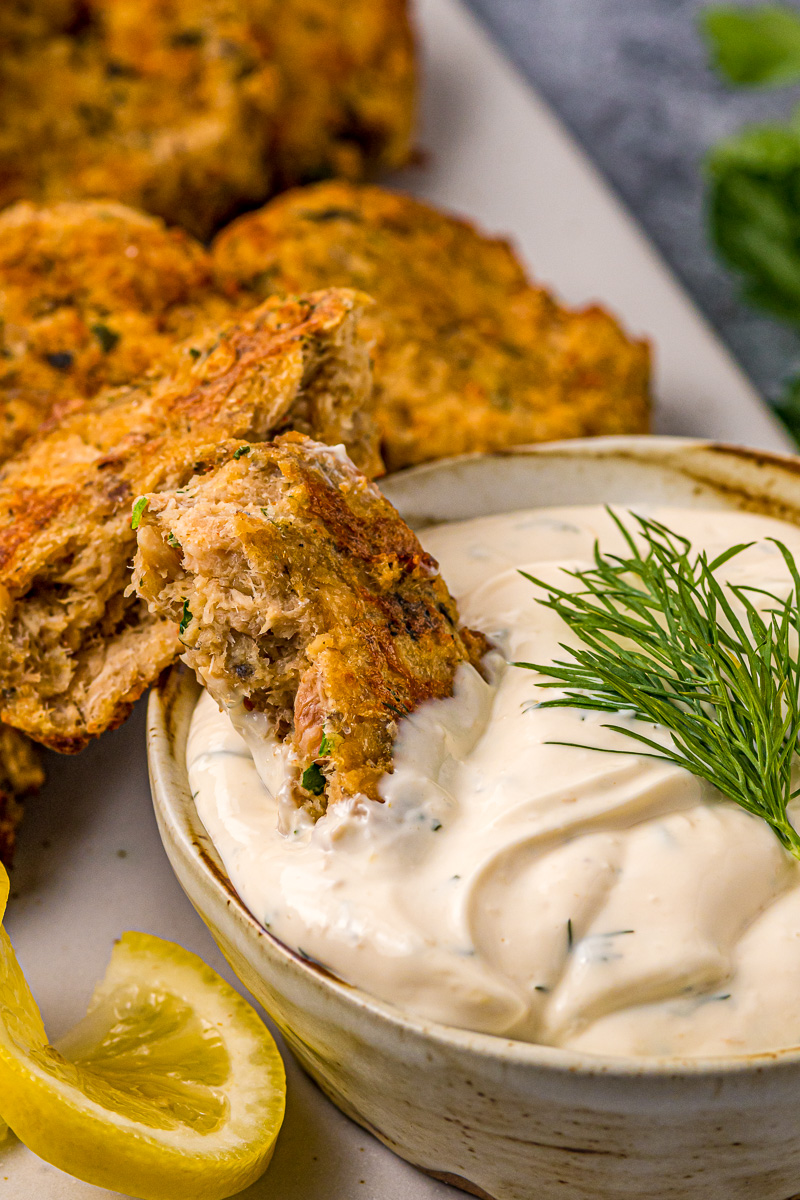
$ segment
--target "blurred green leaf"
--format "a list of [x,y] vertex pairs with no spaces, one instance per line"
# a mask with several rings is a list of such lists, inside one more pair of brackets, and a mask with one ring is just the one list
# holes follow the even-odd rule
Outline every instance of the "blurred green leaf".
[[706,163],[710,181],[708,212],[711,235],[721,256],[741,277],[745,299],[800,328],[800,113],[799,109],[787,124],[747,128],[713,148]]
[[786,427],[798,446],[800,448],[800,374],[795,374],[785,381],[783,394],[775,406],[776,413]]
[[731,84],[777,86],[800,82],[800,13],[788,7],[773,5],[747,9],[727,5],[707,9],[701,16],[700,24],[709,46],[712,64]]

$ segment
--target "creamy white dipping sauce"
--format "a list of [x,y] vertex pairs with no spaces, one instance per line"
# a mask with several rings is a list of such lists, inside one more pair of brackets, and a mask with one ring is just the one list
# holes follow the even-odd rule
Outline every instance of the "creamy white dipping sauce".
[[[605,550],[622,549],[622,541],[602,507],[571,507],[520,512],[437,527],[421,535],[458,602],[463,621],[486,632],[500,650],[487,658],[490,684],[469,666],[460,667],[453,698],[429,703],[401,722],[393,772],[382,781],[383,803],[360,801],[335,806],[317,822],[278,820],[282,754],[263,740],[257,754],[266,786],[244,741],[206,693],[197,705],[186,754],[198,811],[239,893],[253,914],[283,942],[367,991],[421,1016],[473,1030],[604,1054],[678,1056],[742,1054],[800,1044],[800,865],[782,849],[769,827],[687,772],[650,759],[547,744],[554,740],[630,750],[632,741],[603,727],[608,715],[571,709],[541,710],[536,702],[553,696],[537,686],[535,673],[508,665],[516,660],[550,662],[573,637],[558,617],[534,601],[534,589],[517,568],[567,587],[563,566],[588,565],[596,537]],[[712,552],[752,538],[759,542],[725,567],[722,577],[788,593],[787,569],[768,536],[780,537],[800,559],[800,529],[751,514],[638,506],[635,510],[656,518]],[[667,732],[647,724],[648,734],[666,740]],[[622,714],[614,722],[637,724]]]

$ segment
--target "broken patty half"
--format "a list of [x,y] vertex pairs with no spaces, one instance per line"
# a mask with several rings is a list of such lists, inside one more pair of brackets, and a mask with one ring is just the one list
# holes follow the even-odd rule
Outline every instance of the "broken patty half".
[[256,442],[292,427],[333,443],[343,442],[369,470],[377,463],[364,410],[370,393],[369,353],[355,331],[362,299],[354,292],[330,290],[285,302],[271,301],[224,328],[208,330],[175,351],[171,372],[101,395],[29,445],[0,472],[0,718],[57,751],[76,752],[93,736],[121,722],[142,691],[174,657],[179,648],[174,625],[148,614],[145,604],[125,595],[136,537],[131,528],[131,508],[139,493],[178,488],[217,461],[217,445],[233,436]]
[[222,707],[240,724],[244,712],[266,714],[266,728],[288,744],[295,798],[315,815],[340,799],[361,795],[377,799],[379,777],[392,769],[392,752],[398,721],[426,700],[451,696],[456,668],[465,661],[477,665],[486,647],[483,635],[460,628],[455,604],[433,560],[381,492],[341,452],[291,432],[268,445],[229,444],[226,463],[205,476],[193,479],[184,490],[149,495],[139,528],[133,585],[157,619],[169,619],[180,629],[184,659]]

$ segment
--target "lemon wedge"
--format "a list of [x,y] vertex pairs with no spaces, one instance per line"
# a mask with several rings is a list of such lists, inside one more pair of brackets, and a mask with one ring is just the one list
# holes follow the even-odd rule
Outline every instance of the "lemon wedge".
[[[0,929],[0,1115],[28,1148],[57,1167],[85,1181],[147,1200],[221,1200],[245,1188],[262,1174],[270,1160],[284,1115],[285,1079],[283,1065],[273,1039],[251,1006],[196,956],[172,944],[141,933],[126,933],[115,947],[106,975],[94,992],[86,1017],[56,1046],[49,1045],[41,1017],[4,929]],[[7,886],[0,877],[0,912]]]

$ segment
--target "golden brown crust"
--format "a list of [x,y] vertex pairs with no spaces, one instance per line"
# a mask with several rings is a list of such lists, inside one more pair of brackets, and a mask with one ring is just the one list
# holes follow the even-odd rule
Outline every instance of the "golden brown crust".
[[240,0],[235,4],[213,0],[103,0],[49,0],[46,6],[13,4],[0,29],[0,206],[26,197],[46,202],[106,195],[142,207],[205,237],[234,213],[265,199],[276,187],[337,173],[361,179],[375,170],[400,166],[409,154],[415,90],[414,55],[406,0]]
[[95,394],[103,387],[121,385],[139,377],[196,328],[229,315],[233,304],[213,284],[210,261],[204,248],[181,230],[167,229],[161,221],[117,203],[99,202],[63,203],[47,208],[21,202],[0,214],[0,462],[11,456],[51,413]]
[[80,23],[82,4],[81,0],[4,0],[0,7],[0,51],[16,53],[28,46],[32,40],[55,34],[75,31]]
[[245,286],[256,296],[320,286],[355,286],[371,294],[378,303],[364,317],[364,335],[373,343],[377,415],[387,467],[392,469],[463,452],[496,450],[512,444],[595,434],[646,432],[649,419],[649,350],[646,343],[629,339],[610,315],[596,305],[576,312],[565,309],[545,290],[530,284],[510,246],[415,200],[374,187],[332,182],[284,194],[258,212],[240,218],[220,234],[212,249],[221,280]]
[[141,523],[133,584],[157,617],[180,621],[185,658],[221,705],[267,714],[271,726],[291,744],[300,801],[318,812],[326,803],[361,794],[378,800],[378,779],[390,769],[398,720],[425,701],[450,695],[459,663],[477,663],[486,646],[482,636],[459,628],[457,610],[434,561],[380,491],[336,451],[291,432],[269,444],[247,447],[235,442],[220,450],[229,460],[212,472],[191,481],[183,491],[151,495]]
[[90,737],[122,721],[134,700],[172,659],[179,648],[171,625],[150,619],[141,603],[124,595],[136,536],[130,529],[131,504],[139,493],[181,486],[198,468],[214,465],[217,443],[232,436],[258,441],[292,426],[335,442],[344,441],[368,467],[376,463],[362,411],[371,390],[367,351],[355,333],[362,297],[347,291],[326,291],[284,302],[271,301],[224,328],[211,328],[173,350],[168,373],[127,387],[105,392],[28,445],[0,474],[0,717],[51,747],[68,753],[81,748]]
[[416,93],[415,47],[407,0],[349,0],[344,6],[325,0],[281,1],[280,19],[275,18],[275,8],[260,6],[261,37],[271,40],[282,80],[282,98],[276,127],[275,162],[277,184],[283,188],[331,175],[356,180],[405,165],[412,148]]

